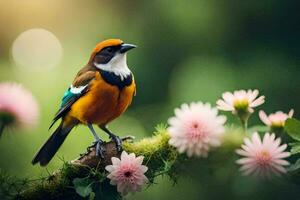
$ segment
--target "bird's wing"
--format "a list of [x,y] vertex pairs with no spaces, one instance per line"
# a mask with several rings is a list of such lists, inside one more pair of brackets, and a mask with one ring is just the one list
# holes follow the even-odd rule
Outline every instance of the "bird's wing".
[[95,71],[87,71],[83,73],[79,73],[74,80],[73,83],[64,94],[61,101],[61,105],[59,110],[58,111],[55,115],[53,120],[49,128],[49,129],[54,125],[57,120],[64,116],[69,111],[71,106],[82,96],[88,91],[90,83],[95,77],[96,73]]

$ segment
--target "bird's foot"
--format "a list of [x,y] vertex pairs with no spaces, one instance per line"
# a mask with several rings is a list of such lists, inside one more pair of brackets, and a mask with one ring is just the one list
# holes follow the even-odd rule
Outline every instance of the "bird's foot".
[[102,158],[104,158],[104,154],[105,150],[103,146],[104,142],[102,140],[98,140],[93,143],[96,145],[96,156]]
[[111,134],[110,137],[116,144],[117,151],[120,152],[122,151],[122,139],[120,137],[113,134]]

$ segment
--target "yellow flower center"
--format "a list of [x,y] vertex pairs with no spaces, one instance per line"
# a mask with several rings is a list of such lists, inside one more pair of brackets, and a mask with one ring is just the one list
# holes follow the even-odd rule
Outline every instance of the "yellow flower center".
[[286,122],[280,121],[274,121],[271,123],[271,127],[274,128],[280,128],[284,127],[285,123]]
[[248,99],[244,98],[245,99],[238,99],[233,102],[234,108],[237,110],[247,110],[249,106],[249,102]]

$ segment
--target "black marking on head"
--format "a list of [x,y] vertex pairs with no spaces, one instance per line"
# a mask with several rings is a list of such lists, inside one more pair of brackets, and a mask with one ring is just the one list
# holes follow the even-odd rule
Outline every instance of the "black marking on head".
[[125,87],[131,85],[132,81],[132,74],[128,75],[127,77],[122,80],[120,76],[116,75],[112,72],[110,72],[103,70],[100,69],[99,71],[103,79],[108,83],[112,85],[116,86],[121,90]]
[[117,52],[119,52],[121,48],[121,44],[116,46],[111,46],[103,48],[102,50],[95,55],[94,59],[94,63],[101,64],[106,64],[115,56]]

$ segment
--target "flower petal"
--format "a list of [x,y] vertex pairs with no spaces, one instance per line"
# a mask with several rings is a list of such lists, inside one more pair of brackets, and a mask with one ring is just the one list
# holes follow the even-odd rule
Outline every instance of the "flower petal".
[[268,117],[264,111],[260,110],[259,112],[259,116],[262,122],[265,124],[269,126],[271,125],[271,123]]
[[251,103],[250,104],[249,106],[252,107],[256,107],[264,103],[265,101],[265,96],[261,96],[255,100]]

